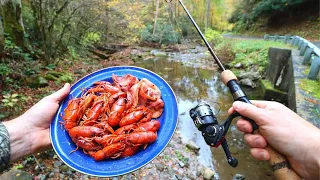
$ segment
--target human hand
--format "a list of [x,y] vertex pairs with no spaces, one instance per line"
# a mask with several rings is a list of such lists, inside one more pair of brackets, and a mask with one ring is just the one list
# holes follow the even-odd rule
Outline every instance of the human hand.
[[66,83],[63,88],[52,94],[43,98],[36,104],[27,111],[24,114],[13,120],[2,123],[6,126],[10,136],[10,144],[11,150],[10,161],[12,162],[23,157],[24,156],[42,151],[50,148],[51,146],[50,138],[49,133],[49,127],[51,122],[59,107],[59,103],[67,96],[70,91],[70,84]]
[[238,101],[233,103],[233,105],[228,112],[230,114],[235,111],[246,117],[254,120],[259,127],[259,131],[262,135],[252,134],[252,125],[247,121],[241,118],[237,123],[237,126],[240,131],[245,132],[244,139],[246,143],[250,146],[250,152],[253,157],[259,160],[270,160],[270,155],[265,148],[268,143],[274,148],[286,156],[292,168],[302,177],[306,179],[318,179],[320,175],[320,130],[302,118],[282,104],[276,102],[260,101],[251,101],[254,105]]

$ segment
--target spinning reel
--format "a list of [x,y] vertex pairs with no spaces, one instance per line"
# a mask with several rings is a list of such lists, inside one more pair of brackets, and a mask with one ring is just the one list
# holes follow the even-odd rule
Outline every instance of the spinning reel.
[[223,123],[219,124],[209,104],[202,102],[195,107],[191,109],[189,113],[191,118],[192,118],[195,125],[198,129],[200,131],[201,131],[205,141],[208,145],[216,148],[222,145],[223,148],[230,166],[235,167],[239,164],[236,158],[232,157],[226,140],[225,136],[228,130],[233,119],[242,115],[236,112],[230,115]]

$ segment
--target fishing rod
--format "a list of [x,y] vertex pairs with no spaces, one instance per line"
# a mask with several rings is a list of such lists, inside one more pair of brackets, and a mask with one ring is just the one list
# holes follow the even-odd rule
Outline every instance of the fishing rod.
[[[238,160],[231,156],[227,143],[225,136],[230,126],[232,120],[237,117],[242,116],[236,112],[230,115],[223,123],[219,124],[212,110],[210,105],[204,102],[201,102],[195,107],[190,110],[190,117],[192,118],[195,125],[201,132],[206,142],[209,146],[216,147],[222,145],[228,160],[229,165],[235,168],[238,164]],[[225,69],[218,57],[213,50],[210,45],[205,38],[202,32],[182,1],[178,0],[180,4],[183,8],[186,13],[207,47],[210,53],[222,72],[221,75],[222,80],[229,89],[233,97],[234,101],[241,101],[247,103],[252,104],[246,95],[237,82],[237,78],[232,71]],[[280,180],[289,179],[297,180],[302,178],[295,172],[291,169],[286,157],[276,150],[269,145],[266,148],[270,154],[270,158],[269,162],[275,174],[276,178]],[[245,120],[249,121],[253,128],[253,133],[259,134],[258,125],[252,120],[243,116]],[[172,0],[167,1],[169,4]]]

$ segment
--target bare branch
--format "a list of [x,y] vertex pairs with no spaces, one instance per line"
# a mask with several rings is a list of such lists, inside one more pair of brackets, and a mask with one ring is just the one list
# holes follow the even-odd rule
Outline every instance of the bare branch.
[[60,13],[67,7],[70,2],[71,1],[67,0],[55,13],[53,20],[52,19],[51,23],[48,28],[48,31],[52,31],[50,30],[52,29],[56,19],[57,19]]

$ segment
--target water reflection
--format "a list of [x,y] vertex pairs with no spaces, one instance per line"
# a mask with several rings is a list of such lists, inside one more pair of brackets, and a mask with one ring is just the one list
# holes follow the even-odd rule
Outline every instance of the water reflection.
[[[205,101],[212,105],[213,109],[218,110],[218,106],[214,103],[218,103],[221,107],[220,113],[216,116],[220,123],[228,117],[227,111],[232,104],[233,100],[228,88],[224,85],[220,79],[220,74],[214,69],[204,69],[205,65],[208,65],[208,56],[204,53],[199,53],[199,50],[204,51],[204,49],[199,48],[193,51],[182,52],[180,57],[178,53],[172,53],[167,57],[158,57],[154,59],[144,60],[135,63],[136,66],[142,67],[150,70],[156,73],[165,79],[173,89],[177,97],[179,113],[179,123],[178,130],[182,136],[182,140],[185,142],[192,140],[201,148],[199,154],[198,158],[201,163],[215,170],[218,173],[214,176],[219,179],[230,179],[233,175],[238,173],[242,174],[249,179],[272,179],[272,177],[266,176],[272,174],[268,168],[266,163],[257,161],[250,157],[248,149],[242,139],[243,134],[238,131],[233,123],[226,138],[227,138],[231,152],[239,160],[239,164],[237,168],[230,167],[227,162],[222,147],[216,148],[210,148],[205,142],[201,134],[194,125],[192,120],[189,115],[189,110],[197,105],[201,101]],[[247,94],[252,96],[259,97],[259,91],[249,91],[246,89]]]

